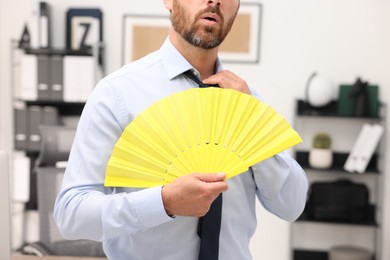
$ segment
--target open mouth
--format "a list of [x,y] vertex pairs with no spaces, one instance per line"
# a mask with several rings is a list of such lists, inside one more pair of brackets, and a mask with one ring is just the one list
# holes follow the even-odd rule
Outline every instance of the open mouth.
[[203,19],[211,22],[217,23],[221,20],[220,19],[218,15],[213,13],[208,13],[204,15],[203,18]]
[[204,19],[211,21],[217,22],[218,21],[214,18],[210,17],[205,17]]

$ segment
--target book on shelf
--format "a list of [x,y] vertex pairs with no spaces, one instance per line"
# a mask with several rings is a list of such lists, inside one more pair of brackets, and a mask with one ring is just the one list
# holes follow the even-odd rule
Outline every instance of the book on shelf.
[[344,170],[351,172],[364,173],[371,158],[375,152],[376,148],[383,133],[384,129],[383,125],[377,124],[371,124],[365,123],[360,132],[344,165]]

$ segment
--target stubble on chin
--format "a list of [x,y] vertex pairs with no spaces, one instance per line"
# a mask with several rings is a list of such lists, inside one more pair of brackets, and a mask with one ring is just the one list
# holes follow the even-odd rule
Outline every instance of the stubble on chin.
[[[171,16],[172,25],[176,32],[178,32],[187,42],[196,47],[204,49],[212,49],[219,46],[223,41],[230,30],[233,23],[235,17],[231,18],[226,26],[224,26],[224,17],[220,12],[218,8],[209,8],[205,10],[200,11],[195,17],[193,21],[189,24],[187,23],[189,15],[185,11],[183,7],[176,1],[174,1],[174,8],[175,12]],[[220,21],[221,25],[219,27],[205,26],[199,23],[202,15],[208,12],[217,13],[221,19]]]

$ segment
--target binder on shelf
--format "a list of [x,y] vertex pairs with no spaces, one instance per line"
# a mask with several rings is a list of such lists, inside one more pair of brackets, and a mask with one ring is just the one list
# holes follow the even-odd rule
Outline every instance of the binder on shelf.
[[38,55],[38,100],[46,100],[44,101],[50,100],[50,90],[49,86],[51,86],[50,81],[50,57],[51,56],[42,54],[43,55]]
[[383,133],[384,129],[383,125],[377,124],[371,125],[366,123],[363,126],[356,141],[355,142],[349,155],[344,165],[344,170],[351,172],[364,173],[371,158],[374,153],[376,148]]
[[13,169],[12,180],[13,192],[12,197],[13,201],[17,202],[26,203],[29,201],[30,195],[30,159],[22,153],[20,152],[14,154],[13,159]]
[[28,146],[27,145],[28,130],[27,123],[27,111],[25,106],[21,105],[19,106],[15,106],[14,110],[15,116],[14,114],[15,119],[14,134],[14,141],[15,149],[18,150],[26,150]]
[[42,108],[41,121],[41,125],[58,125],[59,121],[58,111],[56,107],[50,106],[45,106]]
[[51,66],[50,64],[51,72],[51,82],[50,95],[50,99],[54,101],[62,101],[63,99],[63,59],[62,55],[52,55],[50,60]]
[[33,101],[37,100],[38,96],[37,84],[38,80],[38,59],[36,55],[28,54],[24,54],[21,56],[20,75],[20,92],[19,94],[21,99],[27,101]]
[[85,56],[65,55],[63,62],[63,67],[64,97],[64,101],[69,102],[85,102],[94,87],[96,83],[96,67],[95,61],[93,56]]
[[41,123],[41,110],[42,110],[40,106],[30,106],[28,110],[28,125],[29,131],[28,136],[29,134],[28,141],[28,147],[27,147],[29,151],[39,151],[40,147],[40,143],[41,139],[40,135],[39,126]]
[[59,117],[58,108],[51,106],[32,106],[26,107],[19,103],[15,105],[15,147],[16,150],[26,150],[31,152],[35,152],[40,150],[41,140],[40,129],[40,125],[59,125]]
[[95,58],[92,56],[83,56],[82,60],[78,61],[81,63],[82,69],[80,72],[79,82],[81,85],[79,101],[82,102],[88,101],[87,100],[92,91],[95,86],[96,82],[97,69],[96,62]]

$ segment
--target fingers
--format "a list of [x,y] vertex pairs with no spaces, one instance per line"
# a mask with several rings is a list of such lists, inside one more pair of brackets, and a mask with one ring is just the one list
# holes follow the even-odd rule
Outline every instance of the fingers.
[[219,194],[220,193],[225,191],[229,188],[227,184],[224,180],[226,176],[226,174],[225,173],[207,174],[198,174],[196,173],[192,175],[197,178],[201,181],[202,181],[205,189],[205,191],[212,193],[210,195],[214,197],[215,199]]
[[235,74],[230,71],[226,70],[225,70],[213,75],[207,79],[203,80],[203,83],[208,84],[218,84],[220,87],[228,89],[234,89],[241,92],[248,94],[251,94],[250,90],[246,82],[241,78]]
[[162,196],[164,207],[168,215],[187,216],[194,216],[199,217],[205,215],[208,211],[211,204],[220,193],[225,191],[228,189],[228,185],[224,180],[226,176],[224,173],[216,174],[203,174],[196,173],[180,177],[171,183],[164,186],[162,190]]
[[225,179],[226,175],[225,173],[207,174],[195,174],[197,173],[193,174],[198,177],[201,180],[205,182],[214,182],[223,181]]

